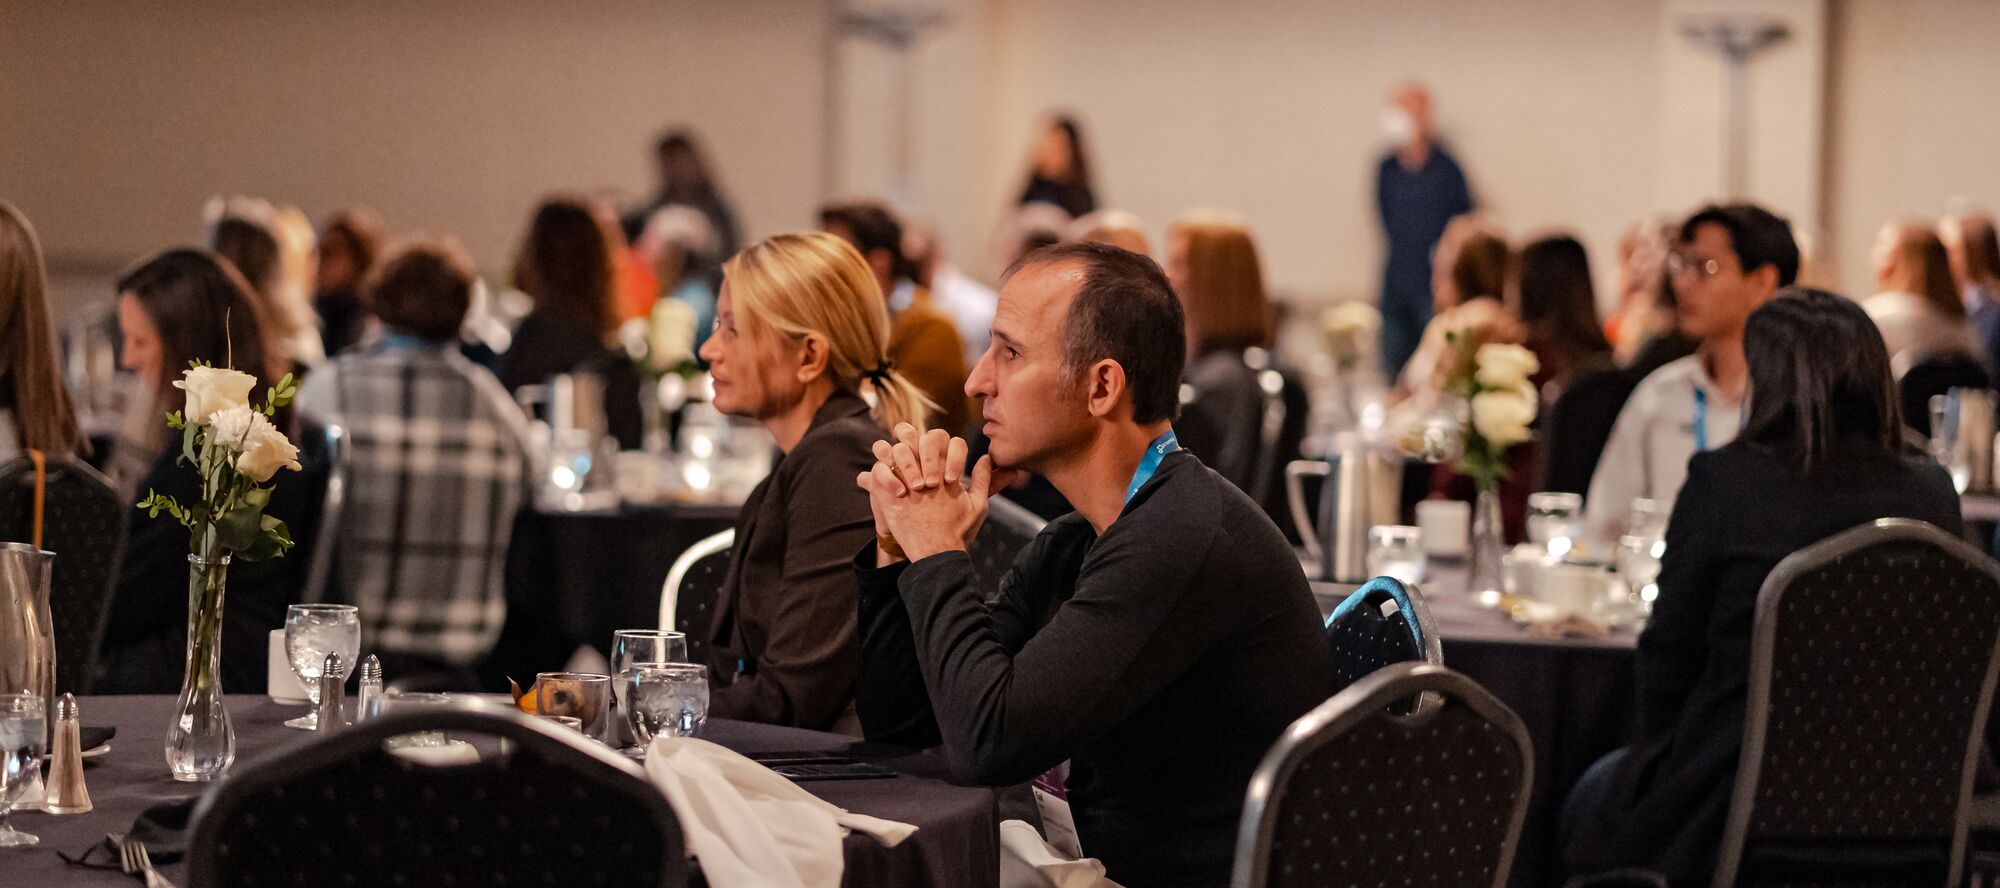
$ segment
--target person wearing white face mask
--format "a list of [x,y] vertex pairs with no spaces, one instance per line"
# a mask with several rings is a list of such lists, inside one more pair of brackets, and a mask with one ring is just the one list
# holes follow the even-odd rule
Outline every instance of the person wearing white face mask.
[[1451,218],[1472,211],[1474,204],[1462,169],[1434,136],[1428,91],[1422,84],[1408,83],[1397,88],[1383,114],[1383,125],[1392,149],[1382,160],[1377,171],[1377,205],[1387,246],[1381,297],[1380,360],[1385,377],[1394,380],[1415,350],[1432,313],[1430,282],[1430,256]]

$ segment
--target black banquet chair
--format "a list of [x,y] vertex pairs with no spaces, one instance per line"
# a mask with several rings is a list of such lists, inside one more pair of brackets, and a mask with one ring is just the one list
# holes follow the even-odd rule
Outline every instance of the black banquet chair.
[[[194,888],[250,885],[321,886],[374,885],[621,885],[678,888],[688,882],[683,833],[664,795],[648,781],[639,766],[578,734],[499,708],[479,710],[441,707],[423,711],[392,712],[331,734],[315,736],[240,767],[201,800],[193,817],[188,857]],[[497,753],[484,747],[478,764],[426,765],[385,749],[385,740],[429,729],[500,739]]]
[[2000,566],[1977,549],[1924,522],[1886,518],[1839,534],[1789,556],[1774,569],[1760,590],[1753,633],[1748,705],[1740,760],[1714,885],[1959,885],[1973,778],[2000,661]]
[[1344,599],[1326,620],[1325,633],[1332,656],[1336,692],[1392,663],[1414,661],[1443,666],[1440,637],[1420,590],[1391,577],[1375,577]]
[[730,550],[733,546],[735,531],[731,529],[717,533],[696,542],[681,554],[672,565],[663,584],[658,627],[662,630],[683,632],[686,636],[691,662],[706,662],[705,648],[716,602],[725,579]]
[[1924,357],[1911,364],[1898,378],[1898,391],[1905,425],[1927,438],[1937,431],[1931,428],[1931,415],[1929,405],[1931,397],[1946,394],[1953,388],[1991,389],[1993,382],[1984,366],[1976,358],[1956,353],[1946,353]]
[[0,538],[34,544],[57,555],[51,572],[50,607],[56,643],[56,690],[88,695],[115,583],[130,505],[123,501],[107,479],[81,461],[57,458],[45,459],[42,480],[43,501],[39,544],[35,538],[36,465],[26,457],[0,464]]
[[990,595],[997,591],[1000,580],[1012,566],[1017,556],[1041,531],[1047,522],[1028,509],[1002,497],[996,496],[989,499],[987,518],[974,540],[969,553],[983,589]]
[[[1534,764],[1526,727],[1513,712],[1466,677],[1439,666],[1409,662],[1389,665],[1345,689],[1292,724],[1261,762],[1250,783],[1239,831],[1232,888],[1272,888],[1397,885],[1499,888],[1506,883],[1530,797]],[[1392,702],[1432,694],[1441,702],[1410,715],[1389,712]]]

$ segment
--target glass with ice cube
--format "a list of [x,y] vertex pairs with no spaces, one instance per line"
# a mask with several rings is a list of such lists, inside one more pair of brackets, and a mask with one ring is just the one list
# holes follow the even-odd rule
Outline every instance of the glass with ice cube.
[[36,694],[0,694],[0,848],[30,846],[40,841],[37,837],[13,829],[7,820],[7,810],[19,800],[30,785],[36,785],[47,734],[46,714],[43,699]]
[[313,708],[306,715],[284,722],[290,727],[312,730],[317,729],[317,709],[319,701],[319,683],[327,653],[339,653],[343,661],[350,664],[357,662],[361,631],[356,606],[333,604],[297,604],[288,606],[285,623],[285,646],[292,669],[304,685]]
[[690,737],[698,731],[707,718],[709,695],[706,667],[698,664],[669,663],[640,665],[620,674],[620,683],[624,689],[623,696],[631,703],[627,709],[627,720],[641,749],[649,747],[655,736]]

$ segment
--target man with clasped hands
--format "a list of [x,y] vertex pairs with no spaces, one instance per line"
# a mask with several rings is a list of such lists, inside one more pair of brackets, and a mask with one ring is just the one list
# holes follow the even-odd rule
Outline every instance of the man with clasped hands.
[[[1172,428],[1185,352],[1182,308],[1158,266],[1143,256],[1107,245],[1075,243],[1044,248],[1021,259],[1004,279],[989,346],[966,382],[966,393],[982,398],[990,450],[964,479],[965,441],[900,425],[896,441],[876,444],[877,465],[856,480],[871,495],[879,541],[858,559],[863,647],[857,706],[869,738],[915,746],[939,745],[958,780],[989,785],[1018,785],[1068,760],[1067,795],[1083,853],[1101,859],[1110,878],[1130,888],[1227,884],[1244,793],[1257,763],[1287,726],[1331,693],[1331,668],[1317,609],[1295,554],[1259,506],[1177,444]],[[986,516],[986,497],[1020,470],[1041,473],[1077,508],[1052,522],[1016,559],[992,600],[984,600],[967,548]]]

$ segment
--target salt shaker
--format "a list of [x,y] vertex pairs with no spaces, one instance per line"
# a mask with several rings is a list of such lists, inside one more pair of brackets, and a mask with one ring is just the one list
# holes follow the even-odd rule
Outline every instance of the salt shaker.
[[93,807],[87,790],[81,754],[79,710],[73,694],[64,692],[56,707],[55,747],[43,810],[52,814],[78,814],[90,811]]
[[358,722],[379,717],[383,691],[382,669],[378,657],[374,654],[369,654],[363,661],[359,669],[357,699],[354,720]]
[[325,659],[320,680],[320,692],[317,713],[317,730],[322,731],[334,730],[345,725],[344,714],[344,686],[348,668],[339,653],[329,653]]

